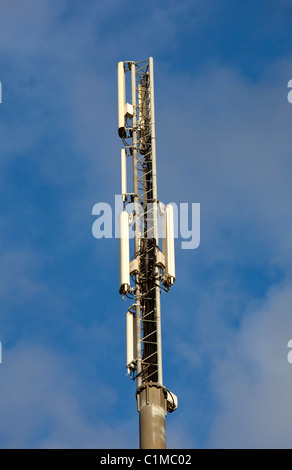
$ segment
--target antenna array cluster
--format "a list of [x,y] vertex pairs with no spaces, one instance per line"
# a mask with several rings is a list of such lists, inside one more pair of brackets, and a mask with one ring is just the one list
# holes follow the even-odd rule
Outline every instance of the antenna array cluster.
[[[143,402],[143,395],[138,394],[149,385],[161,389],[168,412],[177,408],[177,398],[163,387],[162,375],[161,324],[160,298],[161,290],[168,291],[175,279],[174,232],[173,206],[169,205],[165,206],[157,200],[157,190],[155,128],[153,71],[153,60],[150,56],[149,60],[140,62],[122,61],[118,63],[118,133],[123,143],[121,151],[121,182],[123,209],[119,217],[120,278],[119,289],[120,294],[134,300],[128,309],[126,317],[127,333],[127,368],[131,378],[137,381],[137,400]],[[158,211],[162,219],[162,250],[159,245],[158,226]],[[130,100],[126,100],[126,78],[130,75]],[[130,231],[133,227],[134,234],[133,246],[130,251]],[[132,186],[129,192],[127,176],[132,171]]]

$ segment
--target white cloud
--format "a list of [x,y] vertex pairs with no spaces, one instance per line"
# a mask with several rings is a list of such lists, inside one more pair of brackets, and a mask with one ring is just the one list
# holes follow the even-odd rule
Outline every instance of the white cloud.
[[103,418],[99,418],[99,410],[103,410],[108,405],[113,406],[111,390],[104,390],[105,385],[100,381],[96,390],[96,419],[90,419],[84,412],[85,406],[79,398],[80,392],[76,373],[69,364],[68,360],[37,344],[27,344],[22,343],[8,350],[3,347],[3,362],[0,366],[1,381],[0,400],[0,417],[1,421],[0,436],[1,448],[128,448],[130,442],[137,445],[134,440],[130,440],[133,424],[131,420],[126,423],[116,421],[113,425],[108,424]]
[[209,446],[223,448],[291,448],[292,433],[291,429],[292,413],[291,404],[292,382],[292,368],[287,359],[288,350],[287,346],[288,340],[292,338],[292,320],[291,315],[292,283],[275,292],[272,291],[257,311],[250,311],[244,320],[240,330],[226,345],[225,355],[216,361],[212,377],[213,386],[219,402],[219,411],[215,416],[210,435]]

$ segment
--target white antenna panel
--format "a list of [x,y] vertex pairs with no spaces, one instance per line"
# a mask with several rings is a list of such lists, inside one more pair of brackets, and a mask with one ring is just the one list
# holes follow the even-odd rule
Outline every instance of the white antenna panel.
[[127,365],[128,371],[132,370],[135,366],[134,347],[134,317],[132,313],[128,311],[126,315],[126,323],[127,343]]
[[126,151],[125,149],[121,149],[121,185],[123,202],[125,202],[127,198],[127,179],[126,160]]
[[122,60],[121,62],[119,62],[117,67],[118,75],[118,133],[121,138],[125,138],[126,136],[125,125],[125,105],[126,101],[125,80],[125,73],[124,64]]
[[120,287],[119,292],[123,295],[127,293],[130,287],[129,261],[129,217],[127,211],[122,211],[119,216],[119,246],[120,268]]
[[163,245],[163,251],[165,258],[165,263],[164,276],[166,284],[170,286],[174,283],[175,279],[175,261],[174,238],[174,221],[173,208],[171,204],[165,206],[165,210],[162,216]]

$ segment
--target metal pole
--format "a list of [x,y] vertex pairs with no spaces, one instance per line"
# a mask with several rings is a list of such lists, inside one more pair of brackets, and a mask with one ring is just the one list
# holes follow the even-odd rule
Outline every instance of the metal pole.
[[[140,444],[140,449],[166,449],[166,443],[165,421],[166,411],[166,401],[165,390],[162,385],[162,362],[161,339],[161,324],[160,301],[160,288],[157,280],[155,288],[155,297],[157,348],[157,369],[158,383],[148,382],[137,388],[137,402],[139,414],[139,422]],[[149,85],[150,91],[150,110],[151,132],[152,185],[152,205],[154,224],[154,238],[158,246],[158,225],[157,202],[156,156],[155,133],[154,93],[153,72],[153,58],[149,57],[149,69],[150,81]],[[158,279],[159,270],[158,267],[155,267],[155,274]]]
[[[132,142],[133,146],[132,150],[133,162],[133,182],[134,204],[135,211],[134,220],[134,245],[135,253],[137,253],[139,249],[139,237],[138,194],[137,153],[137,123],[136,100],[136,78],[135,63],[131,62],[131,94],[133,110],[132,127]],[[139,273],[137,274],[136,293],[136,313],[135,317],[136,331],[136,355],[137,365],[136,363],[137,371],[137,384],[138,388],[142,384],[141,377],[141,339],[140,302]]]
[[167,410],[167,405],[164,386],[163,387],[156,383],[150,382],[151,383],[143,384],[137,391],[137,403],[139,414],[139,437],[140,449],[166,449],[166,444],[165,418]]
[[[153,192],[154,225],[154,235],[157,246],[159,242],[158,237],[158,224],[157,201],[157,183],[156,160],[156,146],[155,123],[154,91],[154,80],[153,59],[151,56],[149,59],[150,85],[150,107],[151,129],[152,164]],[[160,294],[160,288],[157,282],[156,285],[155,291],[156,299],[156,310],[157,332],[157,351],[158,373],[158,382],[161,386],[163,384],[162,369],[162,352],[161,329],[161,317]],[[156,265],[155,272],[158,278],[159,271],[158,267]]]

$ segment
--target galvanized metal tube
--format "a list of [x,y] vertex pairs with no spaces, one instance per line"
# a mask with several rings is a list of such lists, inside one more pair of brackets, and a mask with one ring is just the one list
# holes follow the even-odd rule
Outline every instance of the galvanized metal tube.
[[137,403],[139,414],[139,425],[140,449],[166,449],[166,443],[165,421],[166,409],[166,403],[165,390],[160,384],[150,382],[152,383],[142,385],[137,391]]

